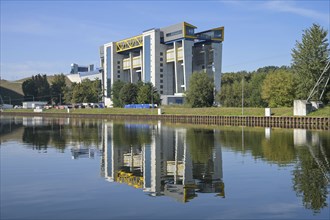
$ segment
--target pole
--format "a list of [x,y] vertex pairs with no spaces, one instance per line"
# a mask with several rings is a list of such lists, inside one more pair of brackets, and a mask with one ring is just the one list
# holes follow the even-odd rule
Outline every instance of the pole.
[[242,77],[242,117],[244,114],[244,74]]

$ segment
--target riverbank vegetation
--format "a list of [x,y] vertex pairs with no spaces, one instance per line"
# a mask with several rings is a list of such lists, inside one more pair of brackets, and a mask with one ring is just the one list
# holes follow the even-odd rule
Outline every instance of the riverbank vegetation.
[[[198,108],[193,108],[182,106],[161,106],[162,114],[169,115],[197,115],[220,116],[265,116],[265,108],[255,108],[249,107],[243,109],[243,115],[242,112],[242,108],[236,107],[220,107]],[[116,114],[139,115],[158,115],[158,109],[136,109],[114,108],[105,108],[103,109],[71,109],[69,110],[71,114]],[[273,116],[293,116],[293,107],[281,107],[279,108],[272,108],[271,110]],[[330,117],[330,105],[309,114],[308,116],[315,117]],[[67,114],[67,109],[50,109],[48,110],[44,110],[44,113],[60,113]],[[5,112],[22,112],[29,113],[34,111],[31,109],[13,109],[11,110],[5,110]]]

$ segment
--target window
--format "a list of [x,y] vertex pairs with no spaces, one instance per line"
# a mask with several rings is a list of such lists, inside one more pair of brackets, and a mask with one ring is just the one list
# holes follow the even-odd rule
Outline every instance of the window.
[[178,30],[178,31],[171,32],[166,34],[166,37],[169,37],[177,35],[182,34],[182,30]]
[[163,83],[163,79],[162,80],[161,78],[160,83]]
[[215,30],[214,33],[214,37],[217,38],[222,38],[222,31],[220,30]]
[[160,52],[160,56],[163,56],[163,52]]
[[193,36],[194,34],[194,28],[186,26],[185,29],[186,27],[186,35],[188,35]]
[[118,70],[117,73],[120,73],[120,70]]
[[160,67],[163,67],[163,63],[160,63]]
[[120,75],[117,75],[117,78],[120,78]]
[[120,66],[117,66],[118,69],[120,69]]
[[160,94],[163,94],[163,92],[164,91],[160,90]]
[[160,72],[163,72],[163,69],[161,67]]
[[120,64],[120,61],[117,61],[117,64]]
[[161,56],[160,61],[163,61],[163,58]]
[[160,74],[160,78],[163,78],[163,74]]
[[163,89],[163,85],[160,85],[160,88]]

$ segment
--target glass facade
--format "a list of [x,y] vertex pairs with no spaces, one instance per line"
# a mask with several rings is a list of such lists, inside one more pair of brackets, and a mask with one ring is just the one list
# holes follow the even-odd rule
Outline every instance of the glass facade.
[[151,51],[150,40],[150,36],[144,36],[144,49],[143,47],[144,55],[144,74],[145,78],[144,81],[146,82],[150,82],[151,80],[151,72],[150,63],[151,65],[150,56]]
[[110,97],[111,95],[111,63],[112,65],[111,60],[111,47],[107,47],[107,58],[106,56],[107,62],[107,77],[106,75],[107,81],[107,97]]

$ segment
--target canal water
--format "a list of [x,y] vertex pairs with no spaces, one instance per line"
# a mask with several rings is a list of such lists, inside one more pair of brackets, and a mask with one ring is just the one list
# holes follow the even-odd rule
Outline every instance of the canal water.
[[173,124],[157,121],[120,121],[66,118],[14,117],[2,117],[0,129],[1,177],[1,188],[0,219],[329,219],[330,136],[329,131],[296,129],[261,128]]

